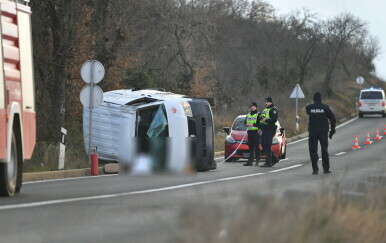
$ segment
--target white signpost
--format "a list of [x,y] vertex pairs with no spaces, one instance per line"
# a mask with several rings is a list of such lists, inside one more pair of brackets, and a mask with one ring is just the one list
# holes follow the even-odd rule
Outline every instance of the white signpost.
[[103,78],[105,74],[105,70],[103,65],[98,61],[94,60],[88,60],[82,65],[81,72],[81,76],[83,80],[87,83],[92,83],[96,84],[100,82]]
[[360,89],[362,89],[361,86],[364,82],[364,78],[362,76],[358,76],[356,79],[356,83],[360,85]]
[[[88,154],[91,155],[92,148],[91,149],[92,137],[92,109],[98,107],[103,101],[103,93],[102,89],[95,84],[99,83],[103,78],[105,74],[105,70],[103,66],[99,61],[93,60],[87,60],[83,65],[81,69],[81,77],[88,85],[82,89],[80,95],[80,99],[84,107],[89,107],[90,112],[89,115],[89,147]],[[91,156],[90,157],[90,164],[91,162]]]
[[296,85],[290,96],[290,98],[295,98],[296,100],[296,132],[299,132],[299,124],[298,107],[298,99],[301,98],[305,98],[305,96],[299,85],[300,84],[296,84]]
[[92,100],[92,107],[95,108],[101,105],[103,101],[103,93],[102,89],[98,86],[94,85],[92,92],[91,89],[90,85],[83,87],[80,93],[80,99],[82,104],[86,107],[90,107],[91,96],[91,92],[93,97]]
[[66,129],[62,127],[61,130],[61,138],[60,145],[59,162],[58,169],[60,170],[64,169],[65,154],[65,150],[66,140],[67,131]]

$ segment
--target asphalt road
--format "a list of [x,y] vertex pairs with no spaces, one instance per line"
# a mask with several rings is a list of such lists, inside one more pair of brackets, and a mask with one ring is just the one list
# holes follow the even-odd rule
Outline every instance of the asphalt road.
[[[208,208],[222,207],[230,212],[237,212],[239,203],[245,195],[271,195],[279,198],[288,193],[305,192],[315,192],[322,188],[334,188],[338,183],[341,189],[349,192],[358,183],[369,177],[386,171],[384,155],[386,138],[369,145],[363,145],[367,130],[374,139],[376,127],[382,134],[386,118],[374,117],[355,119],[338,129],[329,146],[332,175],[311,175],[312,170],[309,160],[307,140],[301,140],[289,145],[287,151],[287,158],[271,168],[243,167],[241,162],[224,162],[219,164],[217,170],[198,174],[194,176],[174,177],[157,176],[147,177],[103,176],[30,183],[24,183],[21,194],[11,198],[0,198],[0,242],[93,242],[176,242],[181,236],[179,232],[186,210],[196,212]],[[360,136],[359,144],[363,147],[358,150],[352,150],[354,134]],[[214,224],[203,218],[203,224]]]

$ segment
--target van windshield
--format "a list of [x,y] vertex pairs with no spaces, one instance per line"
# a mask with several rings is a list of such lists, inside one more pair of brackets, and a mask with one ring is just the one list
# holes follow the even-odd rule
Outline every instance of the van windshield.
[[232,129],[233,130],[239,130],[243,131],[247,130],[247,127],[245,125],[245,117],[239,117],[241,118],[237,118]]
[[136,123],[136,137],[168,137],[168,123],[165,110],[163,105],[156,105],[158,106],[153,106],[138,110],[137,114]]
[[383,99],[382,92],[378,91],[365,91],[367,92],[362,92],[361,97],[361,99]]

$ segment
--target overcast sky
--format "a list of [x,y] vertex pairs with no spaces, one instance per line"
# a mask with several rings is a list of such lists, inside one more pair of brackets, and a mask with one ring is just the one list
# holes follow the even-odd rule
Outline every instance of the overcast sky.
[[378,39],[380,47],[380,53],[375,62],[377,75],[386,80],[386,0],[265,0],[271,3],[275,8],[278,15],[287,14],[295,10],[305,8],[310,10],[313,12],[318,14],[319,18],[326,19],[343,12],[349,12],[360,18],[368,23],[370,33]]

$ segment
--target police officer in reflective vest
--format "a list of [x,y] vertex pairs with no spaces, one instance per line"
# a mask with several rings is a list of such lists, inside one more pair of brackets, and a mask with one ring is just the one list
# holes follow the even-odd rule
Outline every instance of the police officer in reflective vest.
[[[321,103],[321,94],[317,92],[313,96],[314,103],[306,106],[306,111],[309,116],[309,124],[308,128],[309,132],[309,149],[310,157],[312,164],[313,173],[314,175],[318,174],[318,162],[319,158],[318,153],[318,141],[320,142],[322,154],[322,164],[325,175],[331,173],[330,166],[329,156],[328,151],[328,136],[331,140],[335,132],[336,119],[334,114],[328,105]],[[330,121],[331,129],[329,133],[329,126],[328,119]]]
[[278,110],[274,105],[271,97],[267,97],[265,100],[265,104],[266,108],[263,111],[261,116],[262,118],[260,122],[257,126],[261,129],[261,141],[263,149],[266,155],[266,162],[260,167],[271,167],[279,161],[279,160],[274,154],[271,149],[272,143],[273,138],[276,133],[277,128],[276,123],[278,119]]
[[246,118],[245,123],[247,127],[248,138],[249,154],[249,158],[248,162],[243,165],[246,166],[252,166],[253,164],[254,158],[256,158],[256,166],[259,164],[260,160],[260,150],[259,145],[260,141],[260,137],[258,133],[259,128],[254,126],[254,124],[258,124],[261,115],[257,110],[257,104],[256,102],[252,102],[250,106],[250,113],[247,114]]

